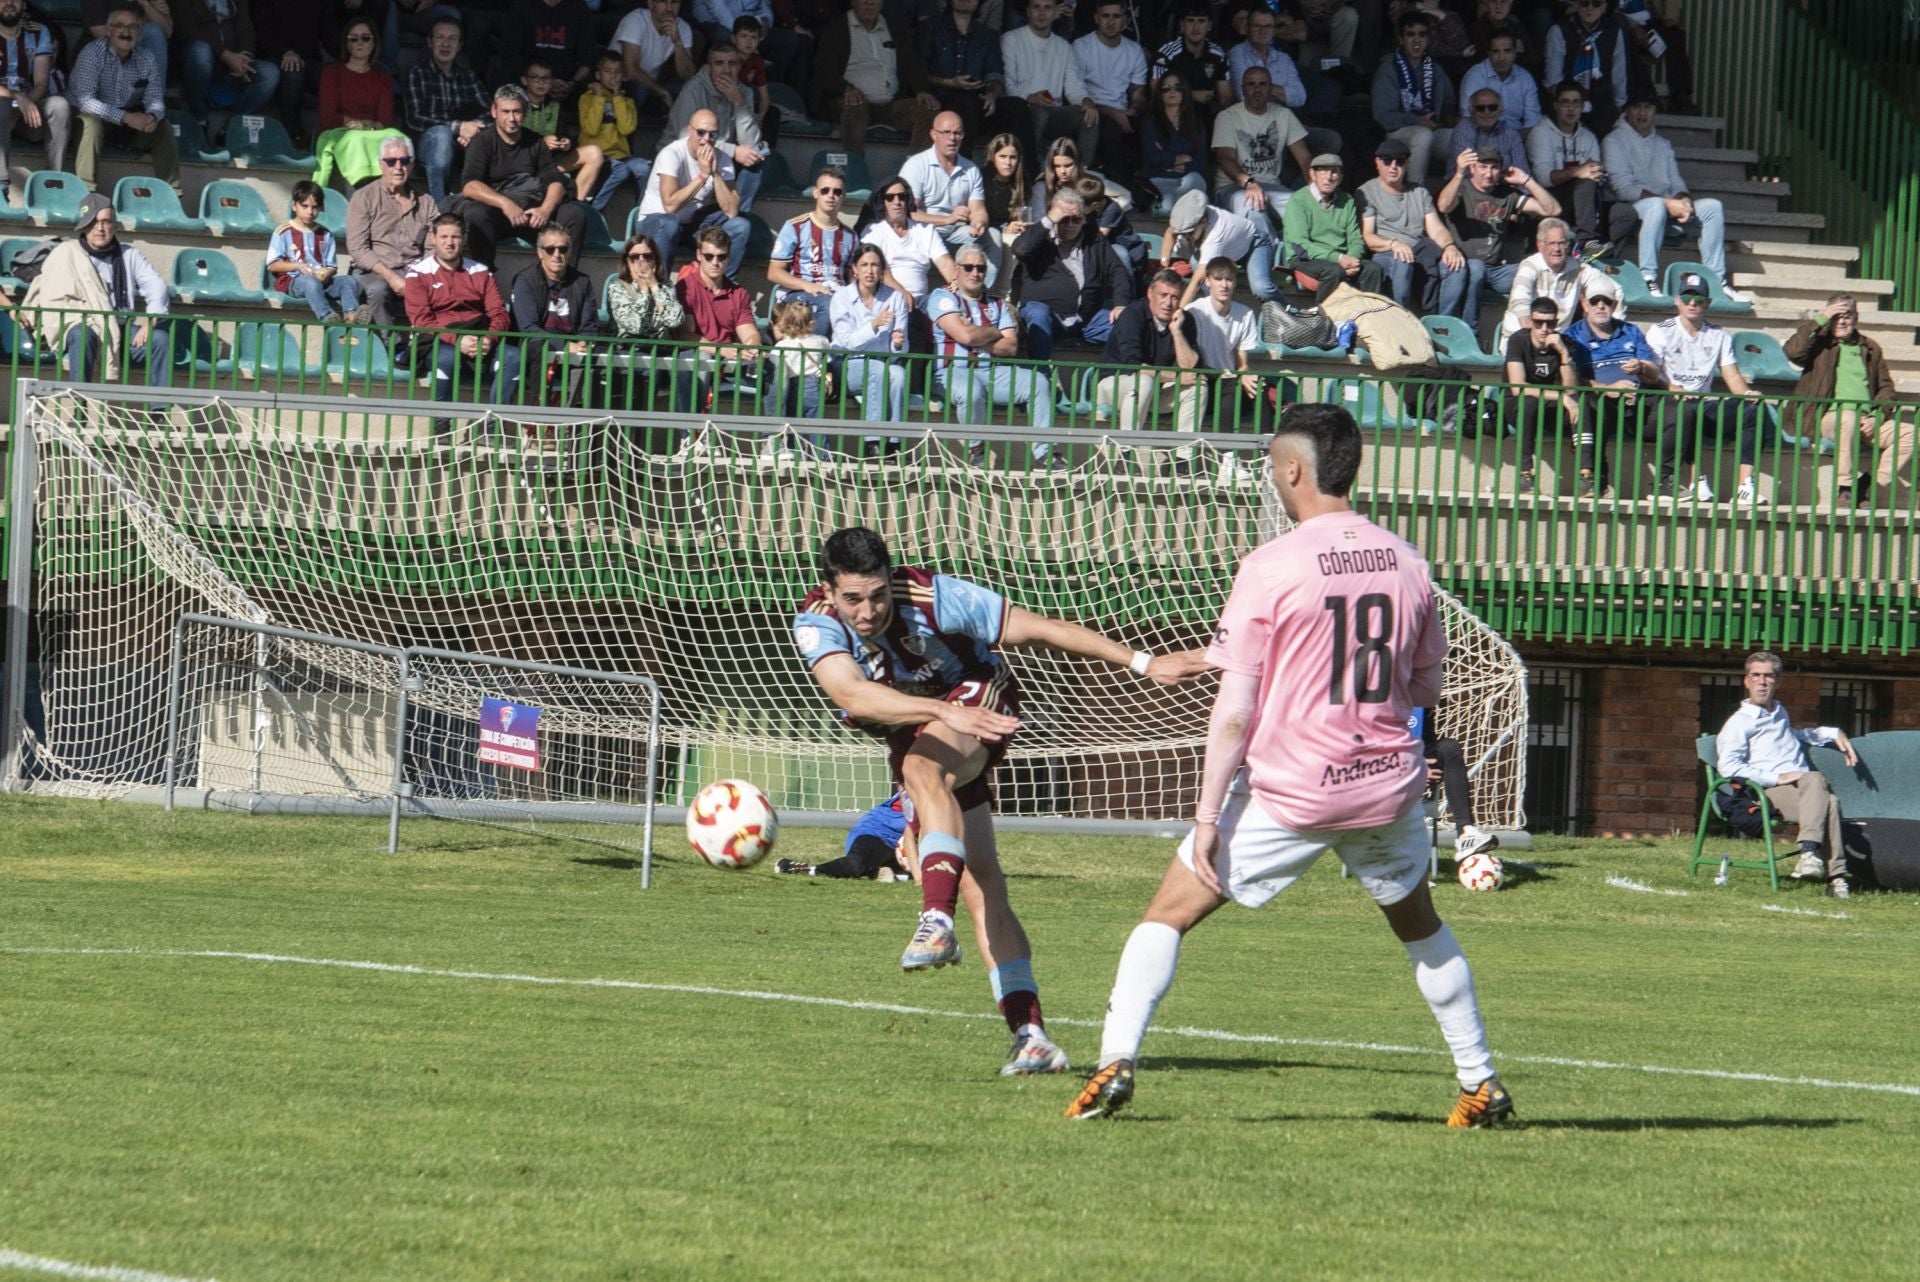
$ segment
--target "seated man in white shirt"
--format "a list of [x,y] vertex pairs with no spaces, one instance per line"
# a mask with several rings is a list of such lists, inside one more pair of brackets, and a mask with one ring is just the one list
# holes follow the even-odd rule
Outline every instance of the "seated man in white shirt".
[[1205,431],[1270,431],[1276,410],[1267,400],[1267,385],[1252,373],[1246,351],[1259,341],[1258,319],[1252,309],[1233,300],[1239,265],[1224,254],[1206,262],[1204,272],[1205,295],[1186,304],[1184,310],[1195,318],[1201,366],[1211,371],[1210,410],[1205,413]]
[[1761,787],[1778,815],[1798,826],[1801,856],[1792,876],[1804,880],[1825,880],[1828,896],[1850,898],[1839,808],[1823,775],[1811,766],[1805,745],[1831,745],[1840,751],[1850,767],[1859,761],[1846,733],[1835,726],[1796,730],[1776,695],[1783,664],[1778,655],[1760,650],[1748,655],[1742,681],[1748,697],[1725,722],[1716,740],[1717,770],[1721,776]]

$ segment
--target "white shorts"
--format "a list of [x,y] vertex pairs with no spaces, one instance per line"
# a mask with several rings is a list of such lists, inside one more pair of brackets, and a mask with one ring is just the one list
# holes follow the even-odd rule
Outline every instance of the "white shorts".
[[[1430,867],[1431,841],[1422,806],[1415,802],[1397,819],[1385,825],[1358,829],[1297,831],[1281,825],[1252,797],[1244,768],[1235,776],[1219,820],[1220,844],[1214,868],[1230,898],[1248,908],[1259,908],[1304,875],[1324,852],[1334,851],[1378,905],[1391,905],[1407,898],[1425,879]],[[1193,838],[1191,830],[1179,846],[1178,859],[1193,868]]]

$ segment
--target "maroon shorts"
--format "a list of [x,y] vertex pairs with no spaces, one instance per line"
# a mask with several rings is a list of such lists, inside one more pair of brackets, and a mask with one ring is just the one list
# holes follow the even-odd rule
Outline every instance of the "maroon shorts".
[[[1020,716],[1019,689],[1010,671],[1004,669],[992,678],[963,680],[939,697],[944,702],[973,707],[985,707],[1010,716]],[[954,795],[963,812],[992,801],[991,778],[1015,735],[1010,735],[1000,741],[985,744],[987,759],[978,775],[955,788]],[[886,736],[891,777],[896,786],[901,786],[904,758],[924,729],[924,725],[899,727]]]

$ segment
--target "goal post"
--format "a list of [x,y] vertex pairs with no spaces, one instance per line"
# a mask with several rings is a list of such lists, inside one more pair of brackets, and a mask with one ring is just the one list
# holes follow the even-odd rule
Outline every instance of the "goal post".
[[166,695],[163,805],[172,810],[180,787],[195,788],[208,804],[257,811],[318,810],[329,799],[363,811],[387,810],[389,854],[398,851],[400,820],[407,815],[452,819],[607,845],[639,854],[643,888],[650,886],[657,780],[660,699],[658,685],[647,676],[425,647],[398,648],[267,624],[188,613],[177,620]]
[[[950,426],[903,437],[897,455],[861,457],[871,424],[514,409],[508,424],[471,405],[472,421],[434,436],[412,402],[246,394],[220,396],[224,434],[155,425],[151,402],[203,407],[213,396],[184,390],[25,384],[15,445],[33,479],[16,505],[14,607],[31,620],[35,652],[9,668],[17,684],[33,669],[32,715],[16,722],[6,786],[106,796],[161,783],[160,721],[174,623],[183,613],[258,623],[412,654],[410,672],[447,684],[448,711],[408,712],[427,770],[447,795],[408,798],[408,813],[493,800],[461,792],[462,729],[477,703],[457,660],[432,660],[428,650],[647,677],[658,684],[656,801],[670,808],[716,777],[751,778],[789,815],[853,816],[884,798],[890,787],[883,747],[842,727],[796,654],[791,635],[794,607],[819,580],[818,547],[832,530],[859,523],[882,531],[897,559],[988,584],[1022,607],[1083,623],[1143,650],[1202,648],[1210,639],[1242,557],[1287,528],[1256,437]],[[1006,653],[1024,693],[1023,726],[995,777],[998,809],[1015,824],[1135,825],[1159,831],[1189,815],[1206,743],[1210,686],[1158,687],[1108,665],[1036,648]],[[1439,607],[1451,646],[1435,728],[1462,742],[1483,827],[1523,827],[1526,670],[1510,645],[1444,592]],[[981,468],[966,459],[976,437],[1024,461],[1028,442],[1048,441],[1072,466]],[[1404,536],[1417,521],[1381,518]]]

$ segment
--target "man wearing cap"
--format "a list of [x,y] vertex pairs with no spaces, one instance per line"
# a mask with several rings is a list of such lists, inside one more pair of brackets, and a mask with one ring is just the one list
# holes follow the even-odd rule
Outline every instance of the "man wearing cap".
[[[1705,319],[1710,288],[1698,272],[1681,274],[1676,301],[1677,315],[1652,326],[1646,341],[1661,362],[1666,383],[1679,395],[1664,399],[1661,407],[1662,435],[1658,497],[1663,501],[1713,502],[1714,491],[1704,472],[1675,495],[1676,459],[1692,467],[1700,441],[1723,439],[1730,428],[1735,432],[1738,455],[1738,483],[1734,503],[1743,509],[1766,505],[1767,499],[1759,493],[1755,478],[1755,460],[1760,439],[1767,434],[1763,408],[1737,365],[1728,332]],[[1716,372],[1737,399],[1711,394]]]
[[1786,357],[1805,371],[1794,389],[1799,434],[1811,436],[1816,427],[1822,437],[1835,441],[1836,506],[1844,509],[1853,505],[1855,484],[1862,479],[1856,460],[1862,438],[1879,449],[1879,461],[1873,484],[1884,494],[1891,491],[1897,477],[1906,472],[1915,450],[1915,424],[1894,402],[1896,387],[1880,343],[1860,332],[1856,300],[1848,293],[1835,293],[1820,312],[1809,315],[1783,345]]
[[[111,200],[96,192],[84,198],[73,227],[79,238],[54,245],[15,314],[24,326],[35,311],[91,314],[61,318],[69,322],[62,336],[46,335],[46,341],[65,350],[68,381],[118,381],[125,366],[144,366],[147,384],[154,387],[168,382],[169,338],[167,317],[171,294],[163,277],[136,247],[117,241],[117,222]],[[145,315],[134,321],[124,315],[144,308]]]
[[1452,126],[1458,114],[1455,88],[1449,76],[1428,53],[1432,21],[1423,10],[1413,9],[1404,14],[1398,24],[1399,48],[1383,60],[1372,82],[1373,116],[1390,139],[1408,147],[1408,182],[1415,187],[1425,186],[1431,150],[1442,142],[1444,130]]
[[1664,386],[1661,364],[1636,325],[1616,319],[1621,293],[1616,283],[1603,275],[1586,289],[1581,301],[1583,317],[1568,328],[1564,335],[1580,381],[1594,390],[1581,409],[1578,436],[1578,497],[1611,497],[1605,449],[1612,438],[1652,440],[1658,432],[1659,413],[1636,395],[1642,388]]
[[1251,218],[1209,205],[1203,192],[1191,191],[1181,196],[1171,211],[1161,244],[1160,261],[1170,266],[1177,260],[1185,260],[1192,268],[1181,305],[1191,302],[1200,290],[1199,266],[1224,256],[1246,267],[1249,288],[1261,303],[1280,297],[1272,276],[1274,238],[1266,218]]
[[1505,296],[1511,289],[1519,267],[1514,260],[1526,242],[1518,221],[1521,216],[1546,217],[1560,214],[1559,203],[1522,168],[1505,166],[1503,154],[1495,147],[1484,147],[1473,153],[1462,152],[1456,161],[1456,173],[1443,188],[1436,202],[1467,262],[1467,284],[1462,294],[1460,318],[1477,331],[1481,289],[1489,286]]
[[[1502,347],[1510,335],[1527,329],[1532,301],[1543,296],[1552,299],[1558,311],[1556,328],[1564,329],[1580,317],[1580,297],[1608,279],[1604,272],[1572,256],[1572,230],[1561,217],[1543,218],[1535,237],[1536,253],[1523,260],[1517,267],[1495,345]],[[1625,314],[1616,309],[1616,318]]]
[[1468,114],[1463,116],[1450,135],[1448,175],[1456,174],[1461,153],[1477,152],[1490,148],[1500,152],[1500,169],[1525,169],[1527,162],[1525,139],[1519,130],[1502,118],[1503,106],[1499,95],[1491,89],[1480,89],[1468,98]]
[[1375,155],[1377,177],[1363,184],[1359,193],[1363,241],[1390,283],[1394,301],[1420,314],[1458,315],[1467,280],[1465,259],[1440,217],[1431,197],[1423,187],[1410,184],[1406,176],[1410,150],[1405,141],[1391,136],[1378,145]]
[[1720,279],[1725,297],[1738,303],[1751,300],[1726,285],[1725,220],[1722,202],[1712,197],[1693,198],[1679,172],[1672,145],[1654,131],[1655,102],[1649,93],[1634,92],[1619,123],[1607,135],[1602,146],[1605,171],[1616,200],[1632,204],[1640,220],[1638,256],[1641,272],[1651,291],[1659,295],[1659,254],[1670,221],[1680,226],[1685,234],[1699,236],[1701,261]]
[[[1362,234],[1358,207],[1352,195],[1342,190],[1343,164],[1339,156],[1327,152],[1311,159],[1307,188],[1289,201],[1283,215],[1283,239],[1295,255],[1292,265],[1324,281],[1344,279],[1367,293],[1384,293],[1385,275],[1381,267],[1369,258]],[[1337,279],[1322,269],[1328,265],[1338,268]]]
[[1216,193],[1216,203],[1259,220],[1266,219],[1276,226],[1292,191],[1281,179],[1286,154],[1292,154],[1302,173],[1307,172],[1310,155],[1306,146],[1307,130],[1290,109],[1270,102],[1270,81],[1265,67],[1255,66],[1247,70],[1242,80],[1242,100],[1220,113],[1213,125],[1212,148],[1221,183]]

